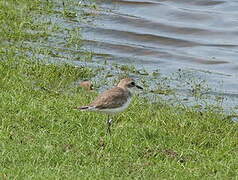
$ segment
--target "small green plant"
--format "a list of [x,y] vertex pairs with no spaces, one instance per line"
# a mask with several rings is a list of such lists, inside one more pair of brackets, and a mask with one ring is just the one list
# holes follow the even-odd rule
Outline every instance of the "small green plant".
[[80,31],[80,28],[75,28],[73,29],[68,31],[68,36],[69,36],[67,40],[67,46],[69,47],[73,47],[77,49],[80,49],[82,45],[82,37],[80,33],[81,29]]
[[77,17],[77,13],[72,11],[68,10],[65,9],[63,12],[63,16],[69,18],[73,18]]
[[168,83],[166,79],[162,78],[161,78],[160,82],[157,84],[154,90],[151,90],[152,93],[164,95],[171,95],[175,94],[175,90],[172,89]]
[[140,71],[136,69],[136,67],[132,65],[116,65],[118,69],[119,68],[122,72],[123,71],[126,73],[140,74]]
[[206,98],[207,92],[211,89],[205,80],[198,77],[195,77],[195,72],[187,70],[182,70],[180,69],[176,75],[173,77],[175,77],[174,79],[181,83],[178,85],[186,87],[190,90],[191,95],[195,97],[196,99],[200,99],[204,97]]

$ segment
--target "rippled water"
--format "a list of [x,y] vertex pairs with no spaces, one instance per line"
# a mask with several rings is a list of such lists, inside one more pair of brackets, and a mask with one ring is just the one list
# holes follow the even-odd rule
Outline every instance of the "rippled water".
[[140,68],[144,68],[149,71],[159,69],[164,74],[172,73],[180,69],[188,69],[193,71],[206,79],[212,88],[216,89],[216,93],[222,93],[227,96],[238,97],[238,83],[237,79],[238,75],[238,0],[174,0],[108,0],[100,3],[104,10],[96,11],[96,15],[93,25],[84,26],[84,31],[83,36],[86,41],[86,48],[98,54],[97,58],[106,58],[110,61],[114,61],[118,63],[125,63],[132,64]]
[[204,70],[209,70],[223,74],[233,76],[237,75],[238,64],[237,60],[238,46],[238,1],[233,1],[229,0],[225,1],[204,1],[200,0],[192,1],[189,0],[185,1],[158,1],[121,1],[108,1],[102,5],[112,11],[104,11],[98,12],[99,16],[95,22],[96,26],[91,26],[86,31],[85,38],[93,45],[93,49],[99,53],[110,55],[115,60],[130,59],[130,63],[134,63],[149,69],[153,69],[157,67],[162,67],[162,69],[173,66],[174,68],[183,67],[193,67]]
[[[47,21],[52,22],[65,29],[56,33],[50,37],[48,41],[26,42],[26,46],[34,47],[35,46],[43,49],[48,53],[36,52],[32,55],[42,58],[51,59],[54,61],[65,61],[72,60],[77,64],[104,68],[94,80],[100,79],[100,82],[106,81],[104,87],[101,83],[99,86],[105,88],[113,83],[106,84],[111,81],[114,74],[116,76],[121,75],[112,63],[133,65],[139,69],[143,69],[149,72],[149,76],[137,77],[138,79],[152,83],[146,84],[149,90],[157,86],[164,87],[169,87],[177,91],[175,101],[184,100],[189,104],[195,100],[193,89],[205,88],[205,94],[213,96],[213,99],[221,98],[224,106],[228,108],[237,106],[238,93],[238,1],[236,0],[117,0],[111,0],[97,1],[100,8],[87,8],[81,6],[84,1],[71,0],[65,1],[64,5],[58,1],[55,15],[43,17]],[[82,52],[86,50],[93,53],[92,61],[88,62],[82,61]],[[74,12],[72,17],[63,16],[61,13],[65,9]],[[78,33],[78,28],[80,28],[84,43],[77,42]],[[90,16],[86,20],[82,20],[82,14]],[[160,76],[151,76],[152,72],[159,72]],[[169,77],[169,83],[163,81]],[[105,65],[105,59],[109,62]],[[206,82],[204,87],[203,79]]]

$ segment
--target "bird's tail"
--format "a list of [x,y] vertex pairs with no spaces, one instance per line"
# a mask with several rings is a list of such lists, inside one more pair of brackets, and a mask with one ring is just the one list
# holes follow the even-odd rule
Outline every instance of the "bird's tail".
[[73,109],[82,110],[86,110],[90,107],[88,106],[82,106],[80,107],[76,107]]
[[90,110],[94,108],[95,107],[87,106],[83,106],[79,107],[75,107],[74,109],[81,110],[82,111],[86,110]]

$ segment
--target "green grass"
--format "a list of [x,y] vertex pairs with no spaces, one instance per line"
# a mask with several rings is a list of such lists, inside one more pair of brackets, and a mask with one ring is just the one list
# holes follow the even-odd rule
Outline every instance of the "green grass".
[[48,65],[35,61],[29,61],[23,57],[19,58],[14,56],[8,60],[0,62],[0,89],[1,110],[0,131],[0,147],[1,157],[0,162],[1,176],[4,177],[21,179],[26,178],[40,179],[53,178],[64,178],[103,179],[114,178],[131,179],[135,178],[152,179],[163,178],[167,179],[216,178],[222,179],[236,177],[238,157],[237,141],[238,133],[238,124],[223,120],[223,115],[210,111],[199,113],[190,108],[173,107],[160,103],[151,104],[144,99],[136,97],[128,110],[115,118],[111,136],[106,135],[106,117],[100,114],[76,111],[73,107],[88,104],[95,96],[96,92],[86,92],[82,89],[72,85],[75,80],[89,78],[93,75],[91,70],[87,68],[76,68],[70,65]]
[[42,32],[40,33],[32,34],[28,31],[25,30],[38,30],[43,28],[42,24],[34,22],[33,18],[34,14],[38,14],[38,16],[42,13],[49,13],[51,10],[51,6],[52,6],[50,2],[38,0],[31,1],[27,0],[1,0],[0,3],[0,21],[1,25],[0,32],[1,36],[0,38],[2,43],[7,41],[10,42],[19,42],[19,41],[32,39],[34,37],[35,39],[47,36],[47,33]]
[[0,40],[3,45],[0,49],[0,152],[0,179],[7,179],[237,179],[238,164],[238,124],[224,119],[226,115],[216,112],[216,108],[208,108],[206,112],[199,113],[193,108],[166,105],[162,100],[152,104],[147,100],[139,97],[135,97],[129,109],[125,112],[115,117],[111,136],[106,134],[106,116],[101,114],[76,111],[73,107],[87,104],[96,97],[97,92],[87,92],[74,84],[75,81],[89,79],[95,75],[96,70],[85,67],[75,67],[70,64],[50,64],[46,61],[38,61],[19,52],[25,49],[19,45],[25,40],[36,39],[35,35],[26,31],[32,28],[48,29],[46,24],[26,26],[18,25],[31,23],[35,13],[51,13],[51,1],[29,1],[25,0],[17,1],[0,1],[0,20],[5,28],[0,30]]

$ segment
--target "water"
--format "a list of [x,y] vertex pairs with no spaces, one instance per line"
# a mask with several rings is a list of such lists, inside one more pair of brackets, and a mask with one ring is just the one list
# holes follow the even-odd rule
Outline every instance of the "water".
[[180,68],[195,68],[199,70],[208,71],[221,74],[220,78],[224,78],[229,83],[226,88],[236,91],[236,83],[238,64],[238,10],[238,1],[203,1],[199,0],[195,2],[189,1],[165,1],[167,0],[159,1],[122,1],[108,1],[101,4],[104,8],[110,9],[112,11],[99,11],[93,26],[85,27],[84,38],[87,40],[94,52],[111,56],[111,60],[118,62],[130,59],[130,63],[152,70],[158,68],[167,72]]
[[196,76],[200,76],[206,80],[212,89],[211,94],[216,94],[223,95],[227,98],[238,97],[238,80],[237,82],[238,70],[238,1],[233,0],[198,0],[194,1],[188,0],[122,0],[112,1],[108,0],[100,3],[102,10],[96,11],[97,16],[94,20],[93,26],[88,25],[84,26],[83,36],[85,39],[86,48],[100,55],[103,60],[106,57],[111,62],[132,64],[139,68],[143,68],[150,72],[159,69],[161,73],[167,75],[175,72],[179,69],[188,70],[192,70]]
[[[106,84],[106,80],[111,80],[112,75],[116,76],[121,73],[117,69],[110,65],[114,63],[123,65],[127,64],[146,71],[150,74],[148,77],[133,74],[138,79],[151,82],[146,84],[149,90],[158,86],[169,87],[176,91],[175,101],[180,101],[189,104],[194,104],[195,101],[202,104],[194,94],[194,90],[202,89],[202,96],[206,95],[204,99],[210,98],[210,104],[220,103],[227,109],[237,107],[238,89],[238,11],[238,1],[234,0],[195,0],[197,1],[186,0],[109,0],[97,2],[101,7],[95,9],[87,8],[83,8],[78,4],[87,3],[83,1],[71,0],[75,4],[65,3],[68,9],[75,12],[78,16],[68,18],[57,15],[49,17],[51,21],[69,30],[55,33],[47,43],[30,43],[30,46],[37,46],[44,47],[48,49],[55,47],[52,49],[54,56],[49,57],[55,61],[67,61],[69,59],[80,65],[105,67],[104,71],[96,77],[95,81],[105,79],[105,86],[98,85],[104,87],[110,86],[113,84]],[[69,37],[69,31],[80,27],[83,41],[83,46],[68,46],[66,42]],[[91,62],[81,62],[80,57],[83,50],[95,53]],[[89,17],[82,21],[81,14],[89,13]],[[65,8],[60,2],[57,8],[58,12]],[[159,76],[150,76],[154,72],[159,72]],[[104,64],[106,59],[107,65]],[[220,99],[218,103],[217,98]]]

